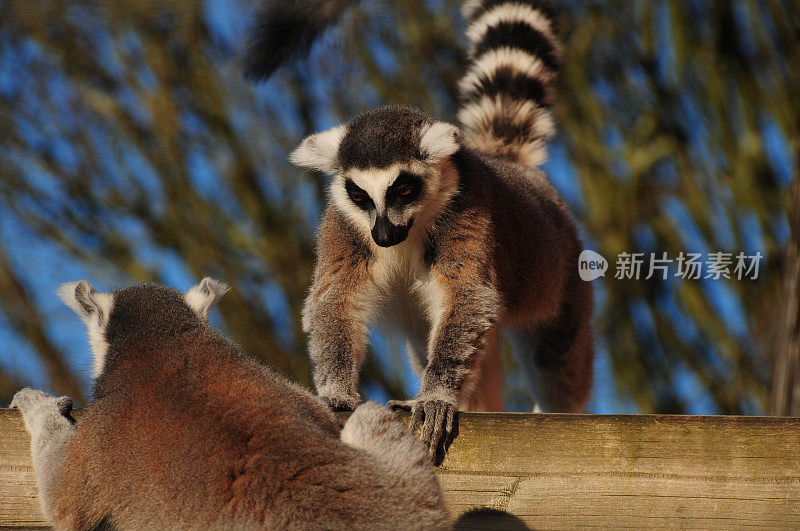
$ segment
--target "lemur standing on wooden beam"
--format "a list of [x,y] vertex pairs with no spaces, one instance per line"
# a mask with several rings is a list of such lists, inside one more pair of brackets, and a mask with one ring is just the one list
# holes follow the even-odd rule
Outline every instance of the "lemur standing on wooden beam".
[[[389,323],[404,333],[411,362],[422,380],[416,398],[392,405],[412,410],[412,428],[422,427],[421,437],[436,458],[452,430],[457,409],[503,410],[503,368],[498,352],[499,332],[508,331],[539,408],[544,411],[579,412],[588,398],[592,380],[591,285],[578,277],[578,257],[583,247],[576,228],[561,198],[538,166],[547,159],[547,141],[555,132],[550,110],[555,96],[554,81],[563,56],[551,8],[539,0],[485,0],[465,2],[464,9],[471,46],[469,70],[459,84],[462,105],[458,113],[459,126],[438,121],[417,109],[390,105],[364,112],[347,123],[307,137],[289,157],[294,164],[331,174],[330,201],[318,231],[316,271],[303,315],[318,394],[335,410],[353,409],[360,401],[356,384],[367,341],[367,324],[374,319]],[[352,2],[315,0],[307,2],[270,2],[262,10],[249,55],[249,74],[255,78],[267,76],[282,60],[285,50],[269,46],[280,41],[286,26],[309,28],[298,40],[307,43]]]

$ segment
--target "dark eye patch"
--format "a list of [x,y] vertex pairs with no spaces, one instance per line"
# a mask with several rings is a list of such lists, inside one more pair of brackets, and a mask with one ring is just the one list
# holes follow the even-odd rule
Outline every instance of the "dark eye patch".
[[409,204],[417,200],[420,196],[423,189],[423,180],[418,176],[408,172],[402,171],[394,182],[389,188],[386,193],[386,201],[387,205],[397,206],[401,206]]
[[364,210],[369,210],[375,207],[372,200],[366,192],[355,184],[351,179],[345,179],[345,188],[349,198],[356,206]]

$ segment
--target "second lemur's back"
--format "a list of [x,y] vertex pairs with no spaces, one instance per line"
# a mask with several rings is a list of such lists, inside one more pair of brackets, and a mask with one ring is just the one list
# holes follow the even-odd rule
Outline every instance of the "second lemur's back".
[[447,516],[431,464],[427,463],[425,451],[387,409],[368,403],[351,415],[341,439],[338,423],[322,401],[246,357],[230,342],[207,325],[208,311],[224,290],[213,294],[206,281],[186,294],[153,283],[105,294],[96,291],[85,281],[64,286],[62,297],[79,314],[94,335],[98,370],[95,379],[95,398],[78,422],[73,435],[48,468],[35,470],[52,501],[44,511],[59,528],[92,528],[102,522],[122,528],[386,528],[440,528],[446,526]]
[[471,40],[469,69],[459,83],[461,105],[458,115],[465,143],[480,152],[501,157],[526,167],[537,167],[547,159],[547,140],[553,136],[555,129],[550,109],[555,97],[555,79],[561,63],[562,49],[556,35],[555,18],[548,4],[539,0],[472,0],[465,3],[463,11],[467,24],[467,36]]

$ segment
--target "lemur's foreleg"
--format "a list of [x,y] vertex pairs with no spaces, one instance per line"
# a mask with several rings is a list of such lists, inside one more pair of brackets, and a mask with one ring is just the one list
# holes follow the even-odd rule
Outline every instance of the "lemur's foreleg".
[[497,293],[475,269],[459,263],[457,267],[442,270],[434,267],[432,276],[442,294],[443,305],[439,310],[430,335],[428,349],[428,363],[422,375],[421,387],[417,396],[412,401],[391,403],[396,408],[410,409],[412,413],[411,427],[414,431],[421,426],[420,439],[427,445],[430,456],[438,463],[443,457],[446,445],[453,434],[455,423],[455,414],[466,402],[477,381],[482,355],[485,351],[487,340],[492,339],[498,317],[499,305]]
[[41,391],[25,388],[14,394],[10,407],[19,409],[22,414],[26,429],[31,437],[31,452],[34,471],[39,491],[40,504],[45,515],[50,521],[54,521],[55,480],[65,463],[65,451],[70,440],[76,432],[74,421],[70,415],[72,400],[68,396],[53,397]]
[[307,312],[310,321],[314,322],[314,326],[307,329],[309,334],[309,352],[314,368],[314,383],[319,396],[335,411],[353,411],[360,401],[360,396],[357,390],[358,372],[365,353],[367,331],[365,322],[355,322],[344,315],[343,305],[335,302],[315,305],[315,311]]
[[361,255],[359,245],[341,238],[343,221],[336,215],[328,215],[323,221],[319,229],[318,257],[313,284],[303,310],[303,328],[309,335],[309,352],[314,368],[314,382],[318,395],[325,400],[332,409],[352,411],[361,402],[357,387],[359,369],[365,355],[368,331],[367,323],[372,314],[376,298],[374,288]]

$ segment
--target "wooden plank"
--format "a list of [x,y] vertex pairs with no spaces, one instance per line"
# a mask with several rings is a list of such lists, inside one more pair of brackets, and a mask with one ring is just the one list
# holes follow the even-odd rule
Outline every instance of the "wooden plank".
[[36,527],[45,525],[37,499],[37,491],[30,456],[30,440],[18,411],[4,409],[0,409],[0,526],[19,527]]
[[[614,416],[530,414],[473,414],[461,414],[459,434],[438,473],[454,518],[481,507],[507,511],[532,528],[620,527],[800,527],[800,418],[699,416]],[[36,491],[28,451],[28,439],[18,412],[0,409],[0,526],[44,526],[35,496]]]

